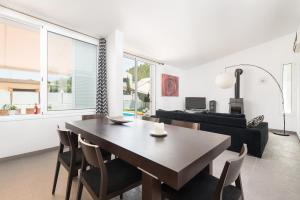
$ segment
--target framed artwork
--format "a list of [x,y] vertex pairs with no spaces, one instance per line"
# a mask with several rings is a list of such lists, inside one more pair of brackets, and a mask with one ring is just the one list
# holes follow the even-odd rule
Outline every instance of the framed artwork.
[[176,76],[169,75],[165,74],[162,74],[162,96],[179,96],[179,78]]

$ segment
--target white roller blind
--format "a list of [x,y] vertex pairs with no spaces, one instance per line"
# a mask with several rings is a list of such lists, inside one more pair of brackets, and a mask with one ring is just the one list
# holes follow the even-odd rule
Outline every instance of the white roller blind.
[[95,108],[96,104],[96,68],[97,62],[96,58],[97,54],[97,50],[95,45],[90,44],[76,40],[74,41],[75,57],[74,55],[75,63],[74,73],[75,93],[75,103],[77,108]]
[[28,26],[8,20],[0,18],[0,67],[5,68],[11,68],[20,70],[33,71],[40,71],[40,36],[39,29]]

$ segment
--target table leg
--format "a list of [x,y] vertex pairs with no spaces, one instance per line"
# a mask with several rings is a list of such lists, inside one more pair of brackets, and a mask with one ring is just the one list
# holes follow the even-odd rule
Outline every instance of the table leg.
[[201,171],[207,173],[211,175],[213,175],[213,162],[211,162]]
[[157,179],[150,175],[150,174],[143,172],[142,175],[142,200],[161,200],[161,182]]
[[213,162],[212,160],[208,166],[209,168],[209,174],[212,175],[213,175]]

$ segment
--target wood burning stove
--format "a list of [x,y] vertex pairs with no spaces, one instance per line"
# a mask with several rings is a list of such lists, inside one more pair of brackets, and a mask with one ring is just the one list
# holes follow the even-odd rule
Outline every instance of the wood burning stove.
[[230,98],[229,107],[229,112],[232,114],[244,114],[243,99],[244,98]]

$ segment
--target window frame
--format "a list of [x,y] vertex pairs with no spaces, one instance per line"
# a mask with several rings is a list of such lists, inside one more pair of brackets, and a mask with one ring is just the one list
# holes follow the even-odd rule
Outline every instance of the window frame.
[[0,18],[9,20],[26,25],[40,29],[40,98],[40,114],[19,115],[7,116],[1,116],[0,121],[7,121],[17,119],[30,119],[40,118],[37,116],[48,115],[54,115],[52,116],[61,115],[79,114],[86,113],[94,113],[96,109],[75,109],[67,110],[51,111],[47,109],[48,95],[48,88],[47,84],[48,76],[48,32],[50,32],[75,39],[84,42],[92,44],[96,46],[96,75],[97,77],[98,68],[99,40],[95,38],[85,35],[57,25],[20,13],[6,8],[0,7]]
[[[46,68],[47,68],[42,76],[42,80],[44,85],[42,86],[47,89],[46,99],[47,101],[43,103],[45,103],[44,110],[41,112],[47,113],[51,113],[62,112],[69,113],[69,111],[73,113],[75,111],[83,111],[81,110],[95,111],[96,107],[96,105],[95,104],[95,108],[77,108],[62,110],[49,110],[48,108],[48,39],[49,33],[55,34],[57,35],[82,42],[89,43],[87,44],[95,45],[96,49],[96,59],[95,57],[96,63],[96,67],[95,74],[96,81],[97,83],[97,78],[98,54],[98,50],[99,50],[97,41],[96,40],[96,44],[94,40],[83,40],[87,38],[80,37],[82,36],[80,34],[79,37],[76,38],[76,34],[72,34],[64,35],[66,34],[61,34],[61,31],[55,32],[53,32],[53,29],[46,29],[46,53],[47,55],[45,55],[47,59],[45,65],[46,63]],[[95,88],[97,87],[95,84]],[[96,98],[95,101],[96,103]]]
[[[158,63],[152,61],[145,58],[140,57],[136,55],[131,54],[126,52],[123,52],[123,58],[134,60],[135,66],[135,74],[137,78],[137,74],[138,62],[142,62],[147,63],[151,65],[150,69],[151,87],[150,110],[151,116],[156,110],[156,70]],[[136,119],[137,115],[136,116],[137,109],[136,105],[137,99],[137,92],[135,92],[135,114],[134,116]],[[135,88],[137,88],[137,81],[135,81]],[[124,104],[122,104],[123,109],[124,111]],[[123,75],[122,76],[123,78]]]

